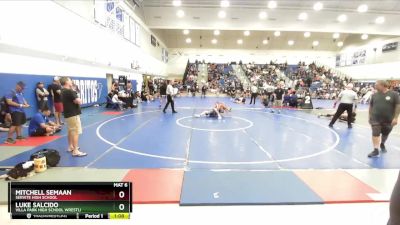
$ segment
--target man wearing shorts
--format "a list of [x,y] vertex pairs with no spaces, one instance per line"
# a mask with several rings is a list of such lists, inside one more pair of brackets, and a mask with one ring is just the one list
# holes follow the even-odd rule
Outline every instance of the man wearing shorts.
[[79,135],[82,134],[82,130],[80,118],[81,110],[80,106],[82,103],[81,99],[79,98],[76,92],[72,89],[73,84],[71,79],[68,77],[63,77],[59,80],[63,88],[61,92],[62,100],[64,111],[64,117],[67,124],[68,130],[68,141],[69,147],[68,151],[71,152],[72,156],[79,157],[88,155],[87,153],[81,152],[78,146],[79,139]]
[[63,104],[61,100],[61,87],[59,79],[59,77],[54,77],[53,82],[53,83],[48,86],[48,90],[50,93],[52,97],[54,109],[55,121],[57,125],[63,125],[63,123],[61,120],[61,116],[63,112]]
[[7,105],[8,105],[11,116],[12,122],[11,126],[9,130],[7,139],[5,141],[6,144],[15,144],[16,142],[13,138],[13,134],[16,133],[16,138],[17,140],[21,140],[25,139],[22,135],[22,127],[26,122],[26,115],[24,109],[30,107],[30,106],[26,101],[22,93],[25,87],[25,84],[21,81],[19,81],[16,86],[15,90],[11,90],[9,94],[5,96]]
[[278,88],[276,90],[275,88],[274,94],[275,98],[274,105],[277,109],[278,107],[278,114],[280,111],[279,109],[282,108],[283,102],[283,96],[285,92],[283,88],[282,88],[280,84],[278,84]]
[[376,81],[376,88],[377,92],[371,98],[369,110],[369,122],[372,128],[372,138],[374,150],[367,157],[378,157],[380,153],[378,148],[380,148],[382,153],[386,153],[385,143],[389,135],[392,130],[393,126],[397,125],[398,121],[398,117],[400,112],[400,101],[399,94],[395,92],[388,89],[389,85],[387,81]]

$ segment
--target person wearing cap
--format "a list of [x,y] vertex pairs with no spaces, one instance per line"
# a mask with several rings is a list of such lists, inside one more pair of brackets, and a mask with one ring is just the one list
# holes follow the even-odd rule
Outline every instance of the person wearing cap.
[[44,87],[44,83],[42,82],[38,82],[37,85],[35,92],[38,103],[38,108],[39,110],[45,107],[46,106],[48,106],[48,100],[49,92]]
[[334,109],[339,101],[340,103],[338,107],[338,108],[329,125],[329,127],[333,127],[334,124],[337,120],[344,112],[345,111],[347,111],[348,118],[347,123],[348,121],[348,128],[352,128],[352,123],[351,125],[353,112],[353,106],[355,109],[358,98],[358,97],[356,92],[352,90],[353,88],[353,84],[349,83],[346,87],[346,89],[344,90],[339,94],[337,99],[334,104]]
[[12,121],[12,123],[8,133],[8,136],[5,142],[7,144],[15,144],[16,142],[13,138],[13,134],[16,133],[16,138],[17,140],[21,140],[25,139],[22,135],[22,125],[26,123],[26,115],[24,109],[30,107],[30,106],[25,99],[23,95],[23,91],[25,87],[25,83],[21,81],[19,81],[16,86],[15,90],[10,91],[10,93],[5,96],[6,98],[6,103],[8,104],[11,115]]
[[55,119],[55,123],[58,125],[62,125],[64,124],[61,119],[62,118],[63,108],[63,104],[61,98],[61,87],[59,79],[59,77],[54,77],[53,82],[53,83],[48,86],[48,90],[52,98],[53,105],[54,109],[53,108]]

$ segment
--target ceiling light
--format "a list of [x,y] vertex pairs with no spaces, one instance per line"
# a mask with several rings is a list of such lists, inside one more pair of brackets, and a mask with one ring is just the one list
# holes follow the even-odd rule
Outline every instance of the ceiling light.
[[181,6],[182,3],[181,0],[175,0],[172,2],[173,6],[177,7]]
[[323,9],[323,3],[319,2],[316,2],[313,7],[313,8],[315,11],[319,11]]
[[185,14],[183,10],[178,10],[176,14],[179,18],[181,18],[185,16]]
[[230,6],[230,2],[226,0],[224,0],[220,2],[220,6],[224,8],[229,7]]
[[293,44],[294,46],[294,41],[293,40],[289,40],[288,43],[288,45],[292,46]]
[[337,19],[339,22],[343,22],[347,21],[347,16],[348,15],[342,14],[338,16]]
[[386,17],[380,16],[376,18],[375,21],[376,24],[383,24],[385,22],[385,18]]
[[226,12],[222,10],[218,12],[218,17],[221,18],[225,18],[226,16]]
[[184,31],[183,29],[183,34],[186,35],[187,35],[191,32],[189,30],[185,29]]
[[342,47],[343,46],[343,42],[338,42],[337,45],[338,47]]
[[362,40],[364,40],[368,39],[368,34],[362,34],[361,37]]
[[218,30],[214,30],[213,34],[216,36],[220,35],[220,31]]
[[187,42],[188,44],[192,42],[191,38],[186,38],[185,42],[186,40],[186,44]]
[[277,2],[275,1],[269,1],[268,4],[268,8],[273,9],[277,7]]
[[243,44],[243,40],[242,39],[238,39],[237,42],[237,44],[241,44],[239,45]]
[[268,40],[266,39],[264,40],[263,41],[262,43],[265,45],[268,44]]
[[357,11],[361,13],[367,12],[368,10],[368,6],[365,4],[361,4],[363,5],[358,6]]
[[259,13],[259,18],[262,19],[266,19],[268,16],[268,14],[264,11],[263,11]]
[[338,39],[340,37],[340,33],[334,33],[333,36],[334,39]]
[[244,31],[244,35],[247,36],[251,35],[250,34],[250,31]]
[[213,44],[217,44],[218,40],[217,42],[217,39],[212,39],[211,42]]
[[311,33],[309,32],[305,32],[304,35],[305,38],[307,38],[311,36]]
[[281,32],[279,31],[275,31],[274,34],[274,36],[279,37],[281,34]]
[[314,46],[318,46],[319,45],[319,41],[313,41],[312,45]]
[[308,14],[304,12],[300,13],[298,16],[298,20],[304,21],[307,20],[308,16]]

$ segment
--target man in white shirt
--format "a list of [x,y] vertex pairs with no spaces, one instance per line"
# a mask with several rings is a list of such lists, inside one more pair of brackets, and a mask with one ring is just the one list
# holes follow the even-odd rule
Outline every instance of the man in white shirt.
[[333,127],[333,125],[336,121],[344,112],[345,111],[347,111],[348,119],[348,128],[352,128],[351,124],[352,120],[353,107],[356,107],[356,105],[358,98],[357,93],[352,90],[353,88],[353,83],[352,85],[351,83],[346,86],[346,90],[343,90],[339,95],[337,100],[334,105],[335,108],[338,101],[340,101],[337,111],[333,117],[329,125],[329,127]]
[[172,81],[170,79],[168,82],[167,90],[166,88],[167,99],[167,103],[164,108],[163,111],[165,114],[166,112],[167,107],[168,109],[169,104],[171,104],[172,112],[173,113],[177,113],[177,111],[175,111],[174,104],[173,96],[174,94],[174,89],[172,85]]
[[[255,83],[251,86],[251,99],[250,104],[254,103],[252,104],[255,104],[256,103],[256,99],[258,94],[258,89]],[[254,102],[253,101],[254,99]]]
[[115,92],[112,98],[112,102],[116,104],[118,104],[120,110],[123,110],[123,105],[124,107],[125,103],[119,99],[118,94],[119,93]]

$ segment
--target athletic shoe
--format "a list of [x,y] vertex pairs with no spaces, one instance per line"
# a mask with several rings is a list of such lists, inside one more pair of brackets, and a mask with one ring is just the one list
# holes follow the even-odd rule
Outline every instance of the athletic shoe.
[[166,112],[164,109],[163,111],[164,115]]
[[14,144],[17,142],[15,140],[11,138],[7,138],[4,143],[7,144]]
[[219,115],[218,120],[221,120],[223,118],[220,116]]
[[353,128],[352,125],[348,125],[348,128],[351,129]]
[[369,158],[378,157],[379,155],[379,150],[377,149],[375,149],[370,153],[368,155]]
[[333,128],[333,125],[331,124],[327,125],[331,128]]
[[382,153],[386,153],[387,151],[387,150],[384,143],[382,143],[381,142],[380,147]]
[[172,113],[179,113],[177,111],[173,111]]
[[19,140],[25,140],[27,138],[23,136],[17,136],[16,139]]

